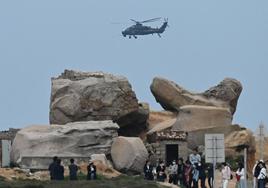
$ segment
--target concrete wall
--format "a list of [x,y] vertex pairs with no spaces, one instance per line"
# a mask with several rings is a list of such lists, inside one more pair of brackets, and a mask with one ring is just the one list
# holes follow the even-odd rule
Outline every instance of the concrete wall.
[[177,144],[178,146],[178,156],[184,158],[182,159],[186,160],[188,156],[188,145],[186,141],[170,140],[164,140],[162,141],[158,141],[154,143],[152,143],[149,145],[153,148],[154,152],[153,156],[151,156],[152,161],[151,161],[155,166],[156,161],[160,159],[164,161],[166,161],[166,145],[171,144]]

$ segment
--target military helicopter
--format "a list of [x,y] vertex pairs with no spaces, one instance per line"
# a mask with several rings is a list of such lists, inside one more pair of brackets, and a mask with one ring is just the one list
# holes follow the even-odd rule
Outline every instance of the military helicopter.
[[152,34],[152,36],[155,32],[160,38],[162,36],[160,34],[164,32],[166,27],[168,26],[168,19],[164,19],[164,22],[160,28],[154,28],[147,26],[142,25],[142,23],[144,23],[153,22],[162,19],[160,18],[154,18],[152,19],[151,19],[143,21],[137,21],[133,19],[129,19],[132,21],[136,23],[136,24],[130,27],[129,27],[123,31],[122,30],[122,34],[125,38],[127,35],[130,39],[133,36],[136,40],[138,34],[139,35],[145,35]]

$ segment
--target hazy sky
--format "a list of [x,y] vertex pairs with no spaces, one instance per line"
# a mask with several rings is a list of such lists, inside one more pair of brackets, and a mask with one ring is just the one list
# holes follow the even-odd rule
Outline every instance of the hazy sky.
[[[218,83],[226,77],[232,77],[240,80],[244,88],[238,103],[238,107],[234,117],[234,123],[238,123],[255,130],[260,121],[268,124],[267,108],[268,104],[268,86],[267,82],[268,64],[268,0],[254,1],[250,0],[200,1],[174,0],[165,1],[155,0],[136,1],[124,0],[107,1],[101,0],[72,1],[64,0],[50,0],[42,1],[30,0],[18,1],[1,0],[0,5],[0,63],[1,67],[0,80],[0,124],[1,130],[11,127],[24,127],[31,124],[48,124],[49,103],[51,82],[50,77],[58,75],[66,69],[72,69],[86,71],[102,71],[127,76],[139,100],[149,102],[152,109],[161,110],[151,93],[149,87],[154,76],[161,76],[174,81],[180,85],[192,91],[201,92]],[[156,17],[168,17],[170,26],[162,36],[143,36],[136,39],[123,38],[121,31],[132,24],[129,19],[144,20]],[[149,25],[159,27],[163,22],[156,22]],[[120,22],[123,24],[111,24],[114,22]]]

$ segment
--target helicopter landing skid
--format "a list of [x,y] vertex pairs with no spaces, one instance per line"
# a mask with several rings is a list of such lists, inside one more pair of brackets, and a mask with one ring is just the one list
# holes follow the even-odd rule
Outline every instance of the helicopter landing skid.
[[131,39],[131,36],[132,36],[136,39],[138,38],[136,37],[138,36],[134,35],[129,35],[129,39]]

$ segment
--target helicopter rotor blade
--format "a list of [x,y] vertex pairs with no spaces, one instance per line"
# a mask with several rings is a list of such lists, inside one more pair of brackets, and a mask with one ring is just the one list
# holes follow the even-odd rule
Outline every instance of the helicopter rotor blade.
[[129,19],[132,21],[136,23],[142,23],[133,19]]
[[156,18],[155,18],[147,20],[140,22],[141,23],[153,22],[158,20],[162,18],[160,17]]

